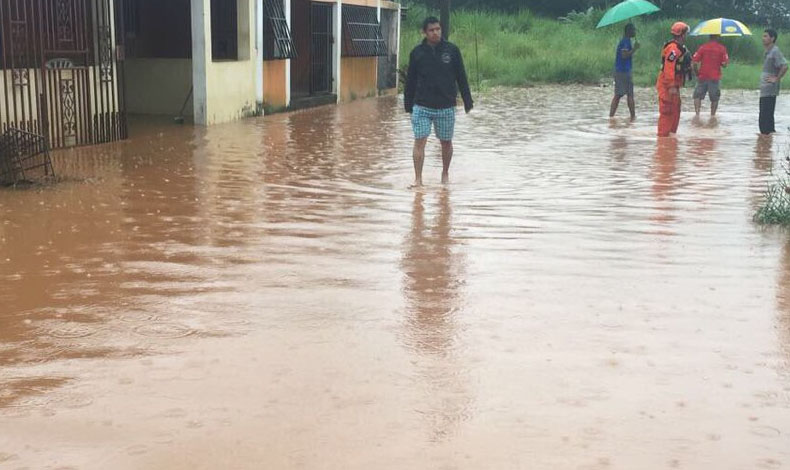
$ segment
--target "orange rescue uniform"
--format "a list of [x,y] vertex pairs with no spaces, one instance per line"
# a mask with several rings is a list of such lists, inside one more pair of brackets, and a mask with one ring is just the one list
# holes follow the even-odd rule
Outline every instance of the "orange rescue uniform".
[[670,133],[676,133],[679,125],[681,110],[680,88],[683,86],[685,78],[682,69],[683,60],[686,50],[678,45],[676,41],[671,41],[664,46],[662,53],[662,67],[656,83],[659,100],[659,110],[658,135],[662,137],[669,136]]

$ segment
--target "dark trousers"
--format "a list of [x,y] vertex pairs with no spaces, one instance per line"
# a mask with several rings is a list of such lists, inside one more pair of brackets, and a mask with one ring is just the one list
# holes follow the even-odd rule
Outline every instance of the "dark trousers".
[[774,116],[777,97],[773,97],[761,97],[760,100],[759,127],[762,134],[776,133]]

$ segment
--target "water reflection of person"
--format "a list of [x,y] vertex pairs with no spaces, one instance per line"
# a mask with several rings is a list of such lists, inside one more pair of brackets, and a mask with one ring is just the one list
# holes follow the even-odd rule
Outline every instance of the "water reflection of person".
[[758,135],[755,147],[754,161],[753,161],[755,170],[757,170],[761,173],[767,173],[773,170],[773,137],[770,133],[769,135]]
[[671,222],[675,219],[671,214],[671,209],[670,205],[672,193],[675,187],[675,175],[677,162],[678,144],[677,139],[671,138],[666,139],[658,139],[657,144],[654,162],[652,192],[657,203],[658,214],[652,219],[663,224]]
[[438,211],[433,229],[428,227],[425,220],[424,193],[415,192],[412,214],[411,230],[407,238],[402,264],[405,284],[404,288],[413,338],[422,350],[440,353],[446,353],[451,346],[453,334],[453,315],[459,300],[458,256],[453,253],[453,248],[456,243],[451,234],[451,209],[448,189],[439,192]]
[[455,250],[458,245],[452,234],[452,216],[449,190],[442,190],[438,197],[438,211],[432,227],[426,222],[424,192],[415,192],[412,211],[411,228],[406,237],[401,267],[404,274],[404,291],[407,314],[407,342],[416,356],[418,380],[429,389],[425,410],[418,410],[430,421],[434,440],[441,440],[452,434],[470,409],[470,397],[458,363],[456,337],[457,332],[456,315],[460,308],[463,265],[461,255]]
[[[628,162],[629,142],[627,137],[621,135],[612,137],[609,143],[610,167],[610,174],[612,177],[612,187],[619,188],[628,183],[629,173]],[[625,191],[611,191],[609,194],[619,208],[627,194]]]
[[624,166],[627,160],[629,143],[627,138],[624,136],[614,136],[610,141],[610,154],[613,158],[613,163],[616,163],[615,168],[619,170],[625,170]]
[[689,140],[689,154],[695,158],[695,162],[699,164],[704,164],[709,162],[710,158],[716,154],[717,140],[718,139],[706,137],[696,137]]
[[749,204],[753,212],[757,210],[764,203],[765,199],[764,195],[767,188],[773,180],[774,154],[774,143],[772,135],[758,135],[755,144],[755,148],[753,158],[753,171],[750,185]]

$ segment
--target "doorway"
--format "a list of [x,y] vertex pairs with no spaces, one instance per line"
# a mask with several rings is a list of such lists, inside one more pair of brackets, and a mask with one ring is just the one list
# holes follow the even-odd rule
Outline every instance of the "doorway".
[[333,21],[334,15],[333,4],[322,2],[312,2],[308,0],[293,0],[291,10],[292,16],[291,20],[293,39],[297,54],[295,58],[291,60],[291,107],[302,107],[335,102],[333,72],[333,57],[334,35]]

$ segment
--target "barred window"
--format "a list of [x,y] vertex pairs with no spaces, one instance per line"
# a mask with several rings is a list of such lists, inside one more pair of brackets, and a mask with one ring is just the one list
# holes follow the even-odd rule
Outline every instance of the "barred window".
[[362,57],[387,56],[387,48],[381,32],[381,27],[378,20],[375,8],[347,5],[343,5],[342,12],[343,34],[342,55],[349,57]]
[[264,60],[292,59],[297,57],[296,49],[292,39],[291,32],[286,19],[283,6],[283,0],[264,0],[264,51],[263,49]]

